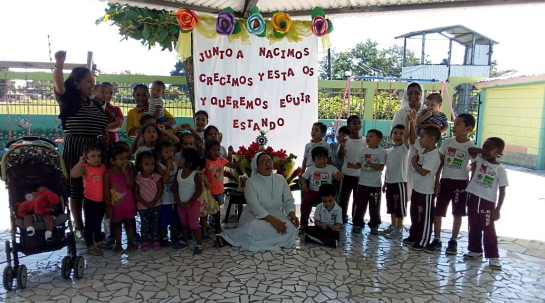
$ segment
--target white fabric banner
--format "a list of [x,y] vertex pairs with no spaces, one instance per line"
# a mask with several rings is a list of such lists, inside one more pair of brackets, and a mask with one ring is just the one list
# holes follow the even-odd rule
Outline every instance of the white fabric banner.
[[223,135],[222,147],[232,145],[236,152],[241,145],[247,146],[255,140],[261,130],[267,131],[268,145],[276,150],[281,148],[298,156],[297,162],[302,162],[305,144],[311,140],[310,134],[313,122],[317,122],[317,100],[318,72],[317,63],[318,41],[316,36],[305,37],[301,42],[293,43],[284,39],[271,45],[268,39],[250,35],[250,44],[241,44],[240,40],[230,41],[225,35],[211,40],[202,36],[197,31],[193,31],[193,52],[195,84],[195,95],[196,109],[208,111],[209,117],[209,124],[217,127]]

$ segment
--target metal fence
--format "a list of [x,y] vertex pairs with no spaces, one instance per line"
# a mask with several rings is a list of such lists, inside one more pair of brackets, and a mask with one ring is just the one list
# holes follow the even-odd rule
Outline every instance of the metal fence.
[[[4,79],[0,79],[0,114],[37,115],[59,115],[59,107],[55,99],[53,84],[53,80],[40,80],[20,79],[16,78],[12,79],[8,78],[6,72]],[[187,93],[187,89],[184,84],[170,83],[166,83],[167,88],[163,97],[165,103],[165,107],[173,116],[192,116],[192,111],[191,103]],[[141,82],[136,83],[130,82],[111,82],[116,88],[111,104],[121,108],[122,112],[126,115],[130,109],[135,107],[133,96],[133,87]]]

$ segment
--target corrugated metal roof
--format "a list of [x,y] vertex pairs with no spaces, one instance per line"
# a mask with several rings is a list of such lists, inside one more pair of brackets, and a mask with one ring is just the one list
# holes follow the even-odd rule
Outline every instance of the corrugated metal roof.
[[216,13],[227,7],[231,7],[238,16],[244,16],[253,6],[257,5],[264,16],[269,16],[275,11],[289,12],[292,16],[309,16],[314,7],[319,6],[323,8],[328,15],[339,14],[351,14],[381,12],[408,10],[443,9],[466,7],[489,6],[497,5],[514,4],[540,3],[544,0],[190,0],[186,1],[172,0],[122,0],[116,2],[138,6],[159,9],[172,10],[176,10],[182,7],[200,12],[211,13]]
[[518,73],[518,74],[506,76],[496,77],[484,79],[477,82],[477,88],[481,89],[489,87],[509,85],[518,84],[532,83],[537,82],[545,82],[545,74],[531,74],[527,75]]
[[475,36],[475,45],[481,45],[498,44],[498,42],[491,39],[462,25],[457,25],[451,26],[437,28],[418,31],[412,32],[396,37],[396,39],[401,38],[410,38],[416,36],[421,36],[425,34],[429,34],[434,33],[440,34],[447,38],[451,39],[463,45],[471,47],[472,46],[473,36]]

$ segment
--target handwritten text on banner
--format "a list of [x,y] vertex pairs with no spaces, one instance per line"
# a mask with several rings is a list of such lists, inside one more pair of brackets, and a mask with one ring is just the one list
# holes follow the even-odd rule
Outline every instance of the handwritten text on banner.
[[304,145],[309,141],[312,124],[317,121],[317,81],[318,77],[317,60],[317,38],[313,36],[304,38],[299,42],[290,42],[284,39],[271,45],[269,40],[250,35],[250,44],[241,44],[239,39],[232,42],[225,35],[211,40],[202,36],[197,31],[193,31],[194,41],[195,100],[197,110],[206,110],[210,116],[209,125],[215,125],[223,134],[223,146],[231,145],[237,150],[239,146],[250,144],[259,135],[258,130],[267,130],[268,144],[276,149],[282,148],[299,156],[299,162],[303,157]]

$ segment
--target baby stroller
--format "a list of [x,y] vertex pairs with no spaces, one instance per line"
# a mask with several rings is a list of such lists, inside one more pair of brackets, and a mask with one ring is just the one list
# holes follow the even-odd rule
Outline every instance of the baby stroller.
[[[74,269],[74,278],[78,279],[82,277],[84,270],[84,258],[77,255],[76,244],[70,216],[70,211],[66,202],[67,192],[67,180],[68,176],[63,159],[58,152],[56,143],[48,139],[40,137],[25,137],[8,142],[5,147],[6,151],[1,162],[1,178],[5,182],[8,190],[11,228],[11,244],[8,239],[5,244],[6,248],[7,265],[3,272],[3,285],[6,290],[10,290],[13,286],[13,280],[16,279],[18,288],[22,289],[26,287],[27,281],[27,267],[19,262],[19,252],[27,256],[46,252],[55,251],[67,246],[68,254],[62,259],[61,270],[62,277],[66,279],[70,277],[72,269]],[[53,209],[54,227],[50,241],[45,241],[45,223],[38,218],[38,222],[34,222],[35,234],[31,236],[27,235],[23,220],[17,216],[17,208],[18,202],[25,201],[25,196],[40,187],[45,186],[60,198],[59,203]]]

